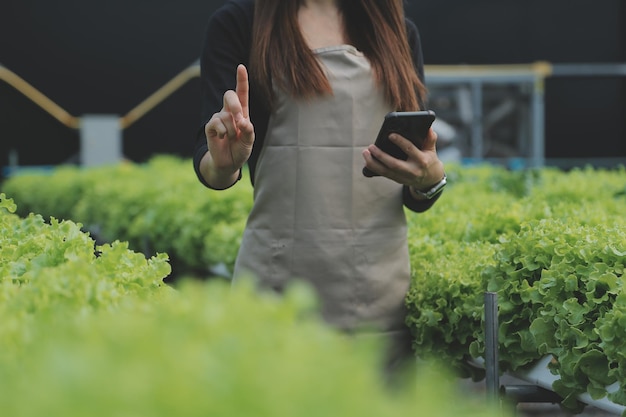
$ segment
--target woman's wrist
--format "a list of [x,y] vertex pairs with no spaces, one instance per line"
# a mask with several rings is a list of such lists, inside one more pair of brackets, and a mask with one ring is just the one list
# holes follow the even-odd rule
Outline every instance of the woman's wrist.
[[210,188],[218,190],[226,189],[232,187],[242,176],[242,169],[233,167],[221,168],[216,167],[211,155],[210,152],[207,152],[201,162],[201,171],[205,180],[205,182]]
[[447,183],[447,177],[444,171],[442,178],[437,182],[426,187],[422,187],[418,188],[414,186],[409,186],[409,190],[413,198],[417,200],[429,200],[433,198],[442,192],[444,188]]
[[222,171],[213,175],[211,181],[207,181],[212,185],[212,188],[219,190],[230,188],[242,178],[242,169],[238,168],[233,172],[232,170]]

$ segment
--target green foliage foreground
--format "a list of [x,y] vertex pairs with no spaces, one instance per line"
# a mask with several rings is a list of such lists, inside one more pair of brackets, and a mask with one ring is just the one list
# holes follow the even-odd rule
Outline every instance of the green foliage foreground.
[[378,368],[380,346],[355,340],[323,325],[316,316],[316,301],[310,288],[294,284],[283,297],[257,293],[249,282],[232,289],[221,280],[203,284],[184,280],[175,290],[161,281],[170,271],[164,254],[148,259],[118,242],[99,246],[73,222],[52,220],[46,224],[40,215],[16,216],[13,201],[0,195],[0,379],[0,409],[5,416],[35,417],[48,416],[78,417],[145,416],[255,416],[259,417],[328,416],[380,416],[424,415],[441,417],[502,415],[475,398],[462,397],[445,374],[425,367],[403,387],[392,392],[383,385]]
[[[407,213],[413,278],[407,300],[408,311],[407,322],[413,332],[415,353],[421,357],[434,357],[447,363],[462,375],[481,379],[480,370],[467,365],[484,354],[483,319],[483,298],[486,291],[497,292],[500,308],[500,370],[517,372],[547,355],[553,355],[552,371],[560,376],[552,388],[563,397],[565,406],[578,411],[577,395],[587,392],[597,399],[608,395],[605,386],[617,381],[622,388],[608,396],[618,404],[626,405],[626,331],[624,281],[626,258],[626,169],[609,170],[582,168],[565,172],[553,169],[511,171],[495,166],[448,166],[449,186],[435,206],[425,213]],[[248,177],[229,190],[215,193],[202,187],[194,176],[190,161],[160,156],[143,165],[125,164],[94,169],[62,168],[47,175],[20,175],[9,179],[1,188],[19,203],[23,217],[30,212],[78,221],[108,240],[128,241],[130,248],[168,253],[175,271],[182,263],[190,269],[219,264],[232,268],[251,201],[251,190]]]

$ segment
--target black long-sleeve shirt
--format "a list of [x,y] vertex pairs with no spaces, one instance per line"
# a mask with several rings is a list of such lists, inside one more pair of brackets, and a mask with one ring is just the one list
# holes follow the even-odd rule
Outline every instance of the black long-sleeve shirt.
[[[201,124],[199,128],[193,156],[193,165],[199,180],[209,188],[199,171],[200,161],[208,150],[204,127],[213,115],[222,109],[224,91],[236,89],[236,66],[243,63],[248,69],[252,41],[251,37],[254,11],[254,0],[229,0],[210,17],[205,33],[200,61],[201,71]],[[262,147],[270,116],[270,112],[261,97],[256,94],[257,89],[251,83],[249,101],[250,119],[255,128],[255,140],[251,156],[247,162],[253,186],[256,164]],[[414,64],[419,78],[424,83],[424,64],[419,33],[414,23],[406,18],[407,34]],[[437,200],[416,200],[411,197],[408,187],[404,187],[403,202],[411,210],[420,212],[429,208]]]

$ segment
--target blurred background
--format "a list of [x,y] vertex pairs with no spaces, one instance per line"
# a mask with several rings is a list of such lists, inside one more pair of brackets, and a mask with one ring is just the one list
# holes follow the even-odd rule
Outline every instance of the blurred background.
[[[622,0],[471,0],[411,0],[406,3],[407,14],[417,23],[422,37],[431,107],[438,113],[441,151],[445,158],[472,161],[489,159],[513,166],[552,165],[568,168],[587,164],[613,166],[626,162],[626,3]],[[195,65],[200,53],[205,25],[211,12],[222,4],[223,0],[186,0],[179,2],[158,0],[108,1],[80,0],[4,0],[0,20],[0,138],[0,164],[4,176],[10,166],[50,166],[81,161],[81,135],[85,135],[86,120],[96,120],[91,115],[107,115],[119,131],[120,153],[129,160],[141,162],[160,152],[190,157],[199,121],[199,85]],[[18,81],[52,101],[62,116],[55,117],[17,89]]]

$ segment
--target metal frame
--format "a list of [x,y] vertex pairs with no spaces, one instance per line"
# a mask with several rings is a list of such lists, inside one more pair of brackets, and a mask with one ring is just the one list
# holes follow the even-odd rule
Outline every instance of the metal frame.
[[427,65],[425,69],[427,87],[455,86],[460,87],[469,87],[470,91],[473,114],[470,139],[471,158],[478,160],[484,160],[484,130],[483,97],[485,87],[491,85],[516,85],[522,87],[529,86],[530,96],[527,112],[530,126],[530,146],[528,162],[531,167],[545,166],[545,79],[549,77],[564,77],[568,76],[583,77],[626,77],[626,64],[577,64],[552,64],[540,61],[532,64],[508,65]]

